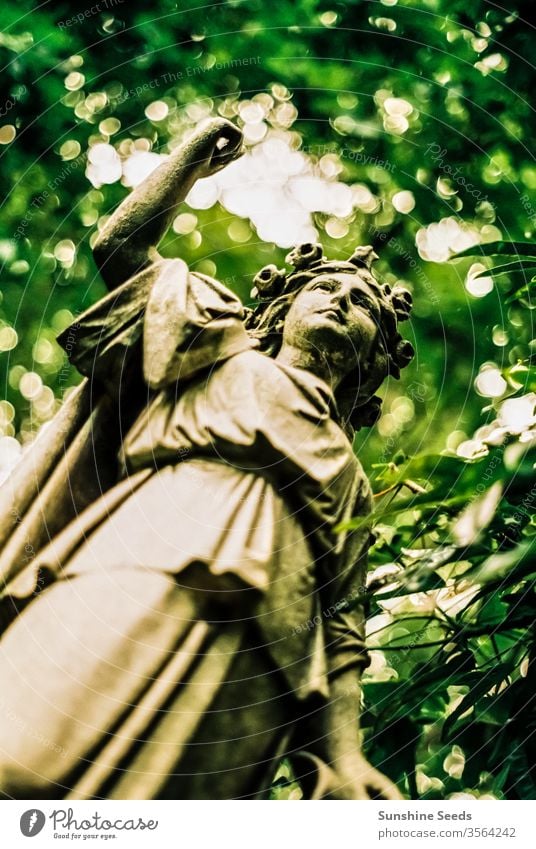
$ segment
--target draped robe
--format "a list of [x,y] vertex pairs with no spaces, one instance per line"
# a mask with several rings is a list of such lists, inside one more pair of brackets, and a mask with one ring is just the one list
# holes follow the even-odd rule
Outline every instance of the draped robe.
[[[368,530],[338,533],[338,526],[352,516],[368,514],[371,502],[368,482],[340,422],[330,387],[309,372],[282,364],[257,351],[244,330],[241,302],[214,280],[186,273],[181,261],[166,261],[134,278],[82,316],[62,340],[75,336],[70,358],[97,389],[95,408],[105,420],[97,431],[90,417],[82,447],[93,446],[94,479],[105,482],[96,498],[84,492],[79,430],[66,448],[67,518],[62,528],[47,497],[40,513],[50,513],[54,531],[47,545],[40,530],[28,565],[16,558],[19,542],[8,551],[6,600],[24,611],[5,633],[0,673],[5,694],[0,702],[0,764],[6,792],[17,796],[143,798],[163,797],[224,798],[254,794],[262,786],[269,768],[290,744],[295,725],[329,698],[328,658],[336,657],[336,671],[366,665],[363,611],[358,599],[363,589]],[[98,463],[103,444],[120,451],[111,484]],[[23,517],[13,536],[32,529]],[[231,747],[228,739],[233,728],[239,736]],[[106,422],[115,421],[107,444]],[[39,591],[43,574],[51,585]]]

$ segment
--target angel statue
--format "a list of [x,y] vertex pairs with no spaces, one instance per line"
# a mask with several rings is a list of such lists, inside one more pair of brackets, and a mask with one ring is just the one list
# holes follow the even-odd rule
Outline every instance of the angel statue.
[[242,132],[219,117],[199,129],[126,198],[100,232],[93,254],[110,293],[78,318],[57,339],[84,379],[28,450],[0,491],[0,568],[2,577],[0,682],[0,787],[6,799],[215,799],[266,798],[282,758],[289,758],[306,799],[402,799],[398,789],[364,759],[359,726],[360,676],[368,661],[364,637],[363,589],[370,533],[365,520],[371,510],[371,488],[352,446],[354,431],[377,420],[381,401],[374,393],[388,375],[397,377],[414,352],[397,327],[411,313],[410,293],[383,283],[372,273],[373,248],[359,246],[347,261],[325,258],[320,244],[302,244],[287,254],[287,270],[269,264],[255,276],[250,309],[217,280],[189,268],[181,259],[162,259],[156,249],[195,180],[217,172],[242,154]]

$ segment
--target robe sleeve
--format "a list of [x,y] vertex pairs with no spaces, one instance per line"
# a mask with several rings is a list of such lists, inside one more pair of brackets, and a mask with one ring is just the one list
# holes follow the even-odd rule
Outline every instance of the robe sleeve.
[[149,294],[143,325],[143,372],[145,381],[151,389],[161,389],[168,385],[186,381],[209,366],[251,347],[255,344],[248,335],[243,324],[244,314],[243,306],[237,297],[217,281],[204,275],[190,273],[185,263],[180,260],[175,260],[162,269]]
[[[344,550],[336,562],[333,575],[328,575],[321,565],[320,592],[322,601],[326,651],[330,657],[329,672],[330,680],[350,668],[364,670],[371,662],[366,648],[365,613],[366,582],[367,576],[367,555],[371,537],[369,527],[366,525],[349,532],[344,541]],[[368,479],[363,475],[358,482],[359,487],[352,511],[353,515],[365,517],[371,514],[372,506],[372,497]]]
[[64,348],[70,361],[80,373],[105,385],[112,395],[117,395],[117,385],[128,383],[132,372],[134,382],[142,377],[151,389],[158,389],[178,379],[187,379],[205,366],[252,346],[243,324],[244,311],[240,300],[222,284],[204,275],[192,273],[181,259],[165,259],[154,263],[103,298],[77,318],[75,322],[58,336],[58,343]]
[[[330,656],[329,673],[330,680],[350,668],[364,669],[371,663],[366,646],[364,597],[366,590],[368,532],[366,532],[357,559],[342,567],[334,583],[335,592],[329,593],[328,599],[323,601],[323,615],[326,646],[326,653]],[[321,592],[321,596],[325,599],[327,594]]]

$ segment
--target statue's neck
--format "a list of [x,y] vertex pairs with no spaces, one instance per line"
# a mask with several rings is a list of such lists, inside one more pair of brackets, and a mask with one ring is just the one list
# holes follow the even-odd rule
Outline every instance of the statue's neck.
[[306,351],[295,348],[291,345],[285,344],[276,356],[276,360],[285,365],[306,370],[320,378],[329,386],[334,393],[341,381],[343,376],[340,371],[334,368],[332,362],[328,362],[327,358],[319,351],[314,350]]

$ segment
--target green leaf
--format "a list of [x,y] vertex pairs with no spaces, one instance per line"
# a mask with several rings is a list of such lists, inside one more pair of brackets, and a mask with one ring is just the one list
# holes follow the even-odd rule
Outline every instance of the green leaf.
[[496,666],[484,672],[478,673],[472,686],[469,693],[465,696],[457,707],[447,718],[442,729],[442,738],[446,741],[453,740],[460,729],[459,720],[466,712],[471,711],[471,715],[467,718],[470,722],[474,715],[474,709],[478,700],[489,693],[490,689],[500,683],[507,678],[510,672],[510,665],[506,663],[498,663]]
[[477,583],[485,584],[492,582],[501,581],[508,575],[510,571],[516,568],[516,572],[521,567],[534,565],[534,556],[536,553],[536,537],[529,541],[518,546],[503,553],[494,554],[489,557],[481,564],[471,571],[471,579]]
[[511,697],[508,689],[495,696],[486,696],[477,702],[475,709],[475,716],[478,721],[489,725],[500,726],[504,726],[509,717],[511,705]]
[[[502,463],[495,460],[501,453],[496,449],[491,449],[485,457],[471,461],[448,455],[428,454],[417,455],[395,469],[386,467],[382,473],[382,480],[389,484],[391,489],[403,484],[405,480],[418,481],[430,487],[430,491],[387,502],[384,508],[379,504],[372,517],[375,523],[393,518],[407,511],[416,510],[439,515],[443,511],[461,507],[473,499],[476,487],[480,483],[482,462],[486,462],[490,485],[505,475]],[[336,529],[358,528],[370,523],[371,517],[357,517]]]
[[474,279],[487,276],[495,277],[506,274],[519,273],[524,273],[528,275],[536,273],[536,264],[531,261],[517,260],[506,264],[489,268],[477,273],[474,277]]
[[503,241],[490,242],[492,243],[477,244],[454,255],[451,259],[456,259],[481,255],[482,256],[494,256],[498,255],[513,256],[527,256],[536,259],[536,243],[533,242]]
[[459,550],[456,546],[450,545],[448,546],[440,546],[431,549],[423,550],[422,555],[413,559],[412,563],[407,568],[401,579],[407,591],[412,592],[422,591],[439,586],[444,585],[444,581],[439,579],[435,574],[435,570],[457,558]]
[[512,742],[510,751],[507,757],[507,761],[510,767],[508,784],[510,789],[514,791],[517,796],[522,799],[536,799],[536,785],[531,776],[531,764],[528,759],[525,750],[520,741]]
[[502,496],[503,485],[501,481],[497,481],[478,498],[467,506],[462,512],[452,529],[452,535],[458,546],[463,547],[474,544],[480,537],[483,531],[492,521]]

